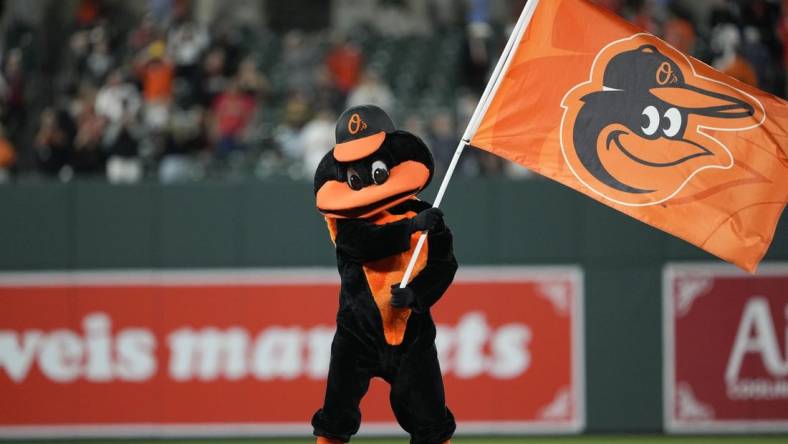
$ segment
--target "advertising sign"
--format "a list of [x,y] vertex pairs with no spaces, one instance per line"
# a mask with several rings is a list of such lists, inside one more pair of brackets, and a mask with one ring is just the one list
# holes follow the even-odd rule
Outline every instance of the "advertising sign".
[[671,432],[755,432],[788,431],[788,285],[788,264],[763,264],[756,275],[749,275],[730,266],[712,265],[671,265],[664,270],[664,381],[665,429]]
[[[325,269],[239,270],[235,271],[186,271],[0,274],[0,437],[117,436],[310,435],[310,417],[322,404],[338,299],[337,272]],[[577,432],[584,424],[581,273],[575,268],[470,268],[464,268],[432,313],[438,326],[437,346],[444,375],[448,404],[457,417],[460,432]],[[376,379],[362,404],[364,434],[401,433],[389,408],[387,384]]]

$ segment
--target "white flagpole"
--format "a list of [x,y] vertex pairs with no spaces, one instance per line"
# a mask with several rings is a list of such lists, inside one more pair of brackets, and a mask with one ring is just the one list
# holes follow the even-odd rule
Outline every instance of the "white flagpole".
[[[522,12],[499,59],[487,85],[473,113],[448,167],[432,207],[439,207],[458,162],[464,148],[468,144],[478,128],[491,100],[494,96],[502,77],[502,73],[507,70],[512,58],[514,51],[530,21],[540,0],[529,0]],[[426,230],[420,236],[399,287],[404,288],[409,282],[419,254],[427,237]]]

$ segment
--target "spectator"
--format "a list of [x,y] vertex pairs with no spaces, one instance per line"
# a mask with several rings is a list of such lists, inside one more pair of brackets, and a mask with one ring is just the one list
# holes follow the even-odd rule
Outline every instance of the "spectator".
[[320,161],[323,157],[335,144],[335,125],[337,116],[331,109],[320,109],[312,120],[307,123],[303,128],[300,136],[303,149],[303,153],[302,157],[304,177],[312,177],[314,174]]
[[365,71],[360,83],[350,94],[347,101],[346,107],[351,107],[366,104],[371,104],[376,105],[388,112],[393,112],[395,101],[394,96],[390,89],[381,79],[377,72],[371,69]]
[[197,155],[206,144],[205,129],[205,111],[189,94],[185,88],[176,94],[176,100],[171,115],[166,135],[165,148],[159,167],[159,179],[164,183],[171,183],[195,180],[201,177],[202,173]]
[[292,92],[306,92],[311,88],[312,73],[319,62],[320,58],[317,52],[317,46],[308,41],[306,36],[299,31],[291,31],[284,36],[283,43],[283,52],[281,62],[281,67],[283,71],[287,73],[286,82],[287,91]]
[[728,23],[723,23],[715,27],[712,32],[712,47],[719,56],[714,60],[713,65],[718,70],[747,84],[757,87],[758,83],[755,71],[748,61],[743,58],[740,54],[741,40],[741,35],[739,30],[734,24]]
[[768,49],[761,40],[762,38],[760,31],[754,27],[750,26],[743,29],[743,41],[740,54],[750,65],[756,74],[756,83],[761,88],[767,90],[773,89],[774,77],[776,73],[780,72],[778,67],[773,66],[771,56]]
[[4,65],[3,74],[3,78],[5,86],[5,93],[3,99],[3,123],[7,131],[12,135],[18,134],[23,130],[26,120],[25,77],[22,67],[23,59],[21,50],[17,49],[12,49],[9,53]]
[[298,162],[304,159],[304,149],[303,140],[301,136],[301,130],[307,120],[310,111],[308,102],[302,94],[298,93],[293,93],[286,103],[282,122],[277,128],[274,136],[282,155],[290,162]]
[[147,103],[159,101],[168,101],[172,93],[172,84],[174,76],[174,67],[169,59],[166,55],[166,45],[162,40],[157,40],[141,53],[141,57],[138,63],[144,98]]
[[87,61],[91,48],[90,43],[89,30],[82,30],[74,33],[69,40],[69,64],[68,69],[76,76],[80,76],[86,71]]
[[[93,175],[99,174],[103,171],[105,158],[102,146],[103,137],[108,120],[97,113],[92,106],[86,106],[82,111],[78,119],[78,124],[76,136],[74,140],[73,147],[69,161],[69,168],[72,173]],[[118,125],[118,123],[110,123],[110,125]]]
[[216,97],[227,87],[229,80],[225,75],[226,54],[222,48],[217,47],[210,50],[203,61],[201,70],[198,78],[193,87],[195,93],[199,99],[199,103],[205,107],[210,107],[213,103]]
[[326,57],[326,67],[331,76],[335,87],[342,95],[346,95],[358,85],[361,71],[362,57],[360,49],[350,41],[344,37],[337,37],[336,42]]
[[331,74],[325,66],[315,67],[313,79],[314,88],[312,100],[316,109],[328,109],[340,111],[344,105],[346,98],[346,93],[343,93],[337,89]]
[[663,29],[665,41],[684,53],[687,54],[693,54],[696,40],[696,35],[692,25],[689,21],[679,17],[674,17],[665,22]]
[[140,95],[134,85],[125,81],[124,76],[121,70],[117,69],[110,74],[107,80],[106,85],[101,88],[96,96],[95,103],[95,110],[98,115],[105,118],[112,123],[116,123],[120,121],[125,113],[131,113],[135,114],[139,112],[141,107],[141,100]]
[[70,163],[76,129],[74,122],[65,111],[57,111],[51,108],[46,108],[41,114],[39,128],[34,138],[33,144],[35,160],[40,171],[49,176],[57,176],[63,167]]
[[[440,110],[435,112],[429,124],[429,129],[427,137],[428,145],[431,149],[436,163],[436,170],[442,173],[446,171],[452,159],[457,147],[460,137],[459,131],[455,128],[454,121],[451,113],[445,110]],[[474,176],[479,174],[479,168],[478,153],[474,150],[463,154],[457,166],[457,172],[461,173],[468,176]]]
[[143,52],[138,64],[139,74],[142,81],[143,95],[145,100],[144,119],[145,126],[155,131],[161,131],[168,121],[169,105],[173,87],[174,67],[166,56],[164,42],[156,41]]
[[114,60],[110,52],[109,44],[106,39],[102,39],[95,44],[94,43],[92,50],[86,60],[86,65],[87,73],[91,79],[97,82],[102,81],[106,76],[114,64]]
[[253,57],[249,56],[243,59],[239,65],[236,77],[239,88],[245,93],[252,96],[259,97],[266,90],[268,82],[264,75],[259,71]]
[[80,0],[76,13],[76,20],[78,25],[83,26],[88,26],[94,23],[99,18],[101,11],[101,7],[100,0]]
[[167,44],[168,51],[175,66],[175,75],[181,77],[193,80],[197,74],[200,58],[208,46],[210,40],[208,32],[201,26],[194,22],[185,20],[174,27],[168,35]]
[[335,0],[331,2],[332,28],[347,32],[365,28],[370,26],[377,11],[380,1],[358,0]]
[[243,137],[253,117],[253,112],[256,106],[255,99],[241,91],[237,81],[232,81],[225,92],[221,93],[215,100],[212,107],[215,121],[215,130],[218,154],[222,157],[245,148],[243,141]]
[[[142,179],[143,167],[139,154],[139,144],[141,137],[141,127],[136,114],[125,108],[120,121],[109,124],[104,132],[102,143],[109,154],[106,168],[107,178],[112,184],[136,183]],[[97,145],[93,144],[94,140],[92,133],[87,135],[83,149],[96,149]],[[80,150],[80,143],[76,144],[76,149]]]
[[[430,20],[434,28],[439,32],[449,30],[459,26],[462,22],[462,6],[463,0],[428,0],[428,9]],[[519,14],[519,10],[515,13]]]
[[148,0],[149,4],[148,7],[153,21],[158,25],[163,27],[168,25],[172,19],[175,12],[175,4],[177,0]]
[[160,39],[161,35],[157,28],[152,15],[149,13],[143,16],[139,24],[129,35],[128,48],[134,55],[140,52],[156,41]]
[[495,62],[490,60],[490,55],[488,50],[492,36],[492,28],[489,22],[489,10],[490,6],[488,0],[470,0],[467,15],[467,21],[466,38],[468,46],[468,62],[466,68],[468,72],[468,85],[475,88],[483,88],[486,82],[490,65]]
[[655,20],[655,14],[652,8],[652,4],[649,2],[641,2],[635,9],[634,14],[624,16],[638,28],[655,35],[659,34],[659,28],[657,20]]
[[[402,127],[403,130],[409,132],[426,141],[428,133],[425,127],[425,123],[421,116],[415,114],[409,114],[404,121]],[[434,151],[431,146],[431,151]]]
[[458,142],[458,137],[454,129],[451,115],[445,111],[439,111],[434,114],[430,123],[428,142],[433,154],[436,164],[436,171],[445,172],[452,158]]
[[422,34],[426,32],[429,26],[426,16],[426,7],[423,0],[400,0],[398,1],[385,1],[381,2],[377,5],[373,14],[370,18],[370,23],[376,32],[383,36],[390,37],[401,37]]
[[103,133],[103,120],[94,114],[86,116],[86,124],[82,127],[82,132],[78,133],[71,155],[69,162],[70,172],[79,177],[96,176],[104,175],[105,170],[106,154],[101,144]]

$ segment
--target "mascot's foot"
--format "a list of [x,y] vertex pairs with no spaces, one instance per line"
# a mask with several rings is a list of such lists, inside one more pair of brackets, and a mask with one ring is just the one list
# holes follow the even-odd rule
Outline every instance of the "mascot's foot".
[[344,444],[344,442],[340,440],[336,439],[332,439],[323,437],[317,437],[317,439],[316,444]]

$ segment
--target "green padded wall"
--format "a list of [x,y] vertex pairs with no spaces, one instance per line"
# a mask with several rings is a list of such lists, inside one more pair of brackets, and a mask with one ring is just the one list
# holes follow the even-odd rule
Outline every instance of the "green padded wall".
[[[456,255],[461,264],[578,264],[584,268],[586,291],[587,430],[591,432],[657,432],[662,424],[661,349],[661,268],[666,261],[715,260],[700,250],[552,182],[542,180],[456,179],[449,188],[444,207],[446,219],[455,232]],[[323,221],[314,209],[311,183],[284,180],[207,183],[171,186],[151,184],[112,186],[103,183],[81,182],[64,185],[35,183],[0,186],[0,237],[0,270],[38,270],[225,267],[334,266],[333,252]],[[788,230],[784,216],[766,260],[788,260]],[[422,196],[429,201],[434,195],[435,185]]]

